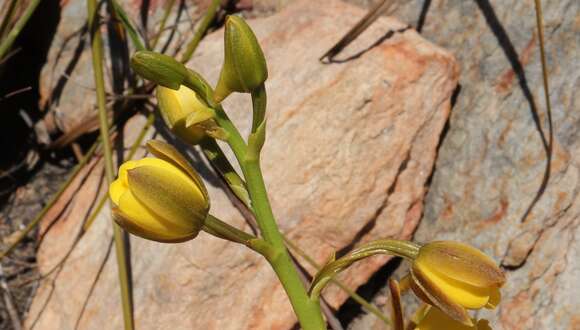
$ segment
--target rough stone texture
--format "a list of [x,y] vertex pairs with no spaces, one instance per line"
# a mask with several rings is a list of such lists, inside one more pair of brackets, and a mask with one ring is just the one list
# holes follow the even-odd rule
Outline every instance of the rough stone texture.
[[[546,166],[546,153],[532,106],[535,101],[537,116],[547,139],[548,133],[534,7],[531,1],[455,1],[439,1],[395,2],[388,13],[422,29],[422,36],[452,51],[457,57],[461,66],[460,91],[450,119],[449,129],[441,145],[432,182],[426,200],[425,213],[415,237],[421,241],[436,239],[453,239],[470,242],[493,256],[507,271],[508,281],[503,292],[503,302],[496,311],[480,314],[491,320],[495,329],[578,329],[580,325],[580,271],[578,238],[580,234],[579,165],[580,160],[578,99],[580,26],[578,1],[543,1],[554,126],[553,154],[548,185],[524,222],[522,218],[541,188]],[[366,324],[356,329],[368,329],[370,325]]]
[[[90,40],[86,25],[87,10],[85,1],[65,1],[61,3],[60,20],[47,60],[39,78],[40,90],[40,108],[48,112],[43,122],[51,133],[60,132],[69,133],[91,116],[96,114],[94,85]],[[188,1],[186,6],[179,12],[175,7],[167,21],[167,25],[174,25],[176,20],[179,20],[176,33],[171,33],[167,30],[161,35],[156,50],[163,49],[169,42],[169,49],[176,49],[190,38],[195,28],[195,20],[201,11],[196,10],[198,1]],[[147,31],[150,40],[154,39],[156,30],[164,11],[163,1],[120,1],[134,25],[141,31]],[[112,41],[107,37],[112,21],[108,20],[101,25],[101,34],[104,41],[105,81],[108,90],[112,90],[116,78],[115,88],[120,84],[128,83],[117,79],[126,69],[120,60],[124,47],[119,41]],[[116,57],[115,70],[111,70],[111,57]],[[115,53],[109,53],[110,43],[114,45]],[[105,15],[105,6],[101,6],[101,14]],[[96,130],[97,126],[93,124],[91,129]]]
[[[263,156],[265,179],[270,192],[274,211],[284,232],[320,263],[332,252],[379,237],[410,238],[422,213],[423,199],[434,161],[440,135],[449,114],[452,93],[459,77],[456,62],[450,54],[424,40],[414,31],[393,18],[383,18],[345,51],[342,63],[320,64],[317,59],[364,11],[338,1],[296,1],[274,16],[251,21],[268,59],[270,74],[267,86],[269,92],[268,139]],[[242,247],[201,234],[196,240],[184,244],[165,245],[132,238],[132,253],[137,329],[289,329],[296,323],[289,303],[268,265],[258,256]],[[61,270],[42,282],[26,323],[39,329],[68,329],[121,328],[115,258],[107,258],[111,232],[110,220],[105,211],[82,238]],[[45,274],[61,259],[72,242],[97,192],[102,172],[95,170],[89,174],[71,202],[54,215],[38,254],[40,271]],[[204,74],[213,84],[217,80],[223,51],[221,31],[206,38],[190,65]],[[212,213],[237,226],[244,227],[242,218],[215,184],[215,180],[204,171],[212,200]],[[375,258],[353,268],[341,278],[353,289],[364,283],[387,259]],[[236,95],[224,103],[229,113],[247,131],[249,111],[248,95]],[[331,286],[324,296],[337,308],[347,296]],[[377,46],[372,45],[389,31],[398,31]],[[133,122],[126,130],[127,140],[137,132]],[[107,260],[92,291],[92,286],[103,261]]]

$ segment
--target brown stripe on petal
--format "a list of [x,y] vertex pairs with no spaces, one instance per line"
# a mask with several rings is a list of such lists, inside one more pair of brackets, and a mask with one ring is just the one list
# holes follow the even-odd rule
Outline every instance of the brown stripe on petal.
[[505,282],[505,275],[491,258],[479,250],[466,244],[452,241],[437,241],[426,244],[421,248],[416,262],[421,264],[428,269],[432,269],[447,277],[478,287],[501,287]]
[[147,149],[156,157],[169,162],[177,167],[183,171],[189,176],[190,176],[197,185],[204,196],[208,201],[209,205],[209,196],[206,188],[201,178],[197,172],[190,164],[187,160],[176,148],[169,144],[165,142],[158,140],[149,140],[147,143]]
[[128,171],[129,186],[132,193],[143,205],[164,219],[188,231],[197,233],[202,227],[208,212],[209,206],[196,189],[193,182],[185,182],[184,178],[165,169],[153,166],[141,166]]

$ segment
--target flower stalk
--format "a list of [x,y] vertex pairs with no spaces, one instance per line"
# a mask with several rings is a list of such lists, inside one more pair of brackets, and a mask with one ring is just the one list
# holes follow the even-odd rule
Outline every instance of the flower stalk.
[[[96,89],[97,101],[101,138],[104,155],[106,178],[110,184],[115,178],[112,157],[112,153],[109,139],[108,120],[105,102],[106,102],[103,71],[103,48],[101,36],[99,30],[99,26],[96,0],[87,0],[88,24],[91,37],[91,43],[93,71]],[[124,328],[128,330],[134,329],[133,307],[133,302],[131,286],[131,277],[129,256],[126,249],[128,245],[128,237],[121,227],[113,223],[114,238],[121,298],[123,310]]]

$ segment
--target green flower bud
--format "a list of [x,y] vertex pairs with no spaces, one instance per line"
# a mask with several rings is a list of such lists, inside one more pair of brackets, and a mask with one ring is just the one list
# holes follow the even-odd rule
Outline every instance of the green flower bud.
[[159,53],[148,51],[138,51],[131,57],[131,66],[140,76],[157,84],[172,89],[177,90],[187,77],[188,73],[186,67],[172,57]]
[[264,83],[268,75],[265,58],[261,48],[253,32],[249,26],[241,17],[235,16],[228,16],[225,25],[224,45],[225,49],[225,57],[224,62],[218,83],[215,90],[214,98],[216,102],[220,102],[233,92],[249,93]]

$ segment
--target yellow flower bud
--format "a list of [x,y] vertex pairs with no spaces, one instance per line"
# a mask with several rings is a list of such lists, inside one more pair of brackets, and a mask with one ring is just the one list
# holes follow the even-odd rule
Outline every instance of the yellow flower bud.
[[411,286],[416,295],[426,302],[439,308],[452,318],[466,325],[472,326],[472,322],[467,313],[466,309],[494,308],[499,302],[500,298],[499,288],[505,283],[505,276],[493,260],[479,250],[464,244],[448,241],[439,241],[427,244],[421,247],[417,256],[411,268],[412,281]]
[[156,94],[161,115],[168,127],[179,137],[185,141],[192,144],[196,144],[206,135],[206,131],[210,123],[205,123],[210,120],[213,125],[213,111],[199,99],[194,91],[183,85],[181,85],[178,90],[175,90],[161,86],[157,86]]
[[419,323],[415,328],[415,330],[443,330],[441,329],[450,330],[492,330],[487,320],[472,320],[473,326],[468,326],[453,319],[438,309],[439,308],[429,307],[427,311]]
[[111,183],[109,190],[109,195],[113,204],[113,218],[122,227],[131,233],[144,238],[161,242],[182,242],[195,238],[200,231],[209,212],[209,200],[206,189],[199,177],[180,154],[172,147],[160,141],[153,141],[149,145],[150,151],[161,158],[146,158],[135,161],[127,161],[120,167],[118,179]]
[[226,18],[224,40],[225,54],[224,62],[214,96],[216,102],[220,102],[233,92],[249,93],[264,83],[268,76],[266,61],[262,50],[253,32],[244,19],[238,16],[229,16]]

